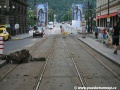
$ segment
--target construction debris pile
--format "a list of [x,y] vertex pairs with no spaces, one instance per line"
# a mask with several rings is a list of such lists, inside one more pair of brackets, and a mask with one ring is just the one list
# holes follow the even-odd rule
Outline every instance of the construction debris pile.
[[30,50],[24,49],[20,51],[18,51],[11,53],[7,56],[9,61],[15,64],[26,63],[27,63],[27,62],[32,60],[32,56],[30,55],[29,51]]

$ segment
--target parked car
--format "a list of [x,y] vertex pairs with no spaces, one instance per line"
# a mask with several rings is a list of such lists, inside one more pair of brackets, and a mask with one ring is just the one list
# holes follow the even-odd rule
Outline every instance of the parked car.
[[42,37],[43,35],[43,29],[44,28],[35,26],[34,29],[33,33],[33,37],[39,36]]
[[7,28],[6,25],[0,25],[0,36],[3,37],[3,40],[9,40],[9,34],[6,29]]

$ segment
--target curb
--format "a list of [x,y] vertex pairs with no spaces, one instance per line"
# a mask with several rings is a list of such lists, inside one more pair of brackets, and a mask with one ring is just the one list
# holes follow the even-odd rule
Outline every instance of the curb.
[[97,52],[104,57],[108,59],[112,62],[118,66],[120,66],[120,64],[117,62],[113,60],[109,57],[100,52],[85,42],[83,41],[79,38],[77,39],[79,40],[86,44],[86,45],[90,47]]
[[12,40],[20,40],[20,38],[15,38]]
[[14,38],[10,40],[20,40],[25,39],[30,37],[32,36],[27,36],[29,37],[19,38]]
[[1,61],[0,65],[0,69],[1,68],[7,64],[7,60],[0,60]]

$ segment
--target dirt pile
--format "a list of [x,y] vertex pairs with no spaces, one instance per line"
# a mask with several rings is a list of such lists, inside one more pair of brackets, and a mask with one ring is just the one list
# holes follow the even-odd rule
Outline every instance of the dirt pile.
[[25,49],[22,49],[24,50],[14,52],[9,54],[8,56],[8,60],[12,61],[12,63],[17,64],[23,63],[27,63],[27,62],[32,60],[32,56],[30,55],[29,50]]

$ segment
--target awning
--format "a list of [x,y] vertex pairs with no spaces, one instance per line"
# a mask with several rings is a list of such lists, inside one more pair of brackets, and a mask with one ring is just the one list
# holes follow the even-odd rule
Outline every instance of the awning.
[[[104,14],[106,15],[97,16],[96,19],[107,18],[108,14]],[[112,17],[117,15],[119,13],[117,12],[112,12],[114,13],[110,13],[109,16]]]

